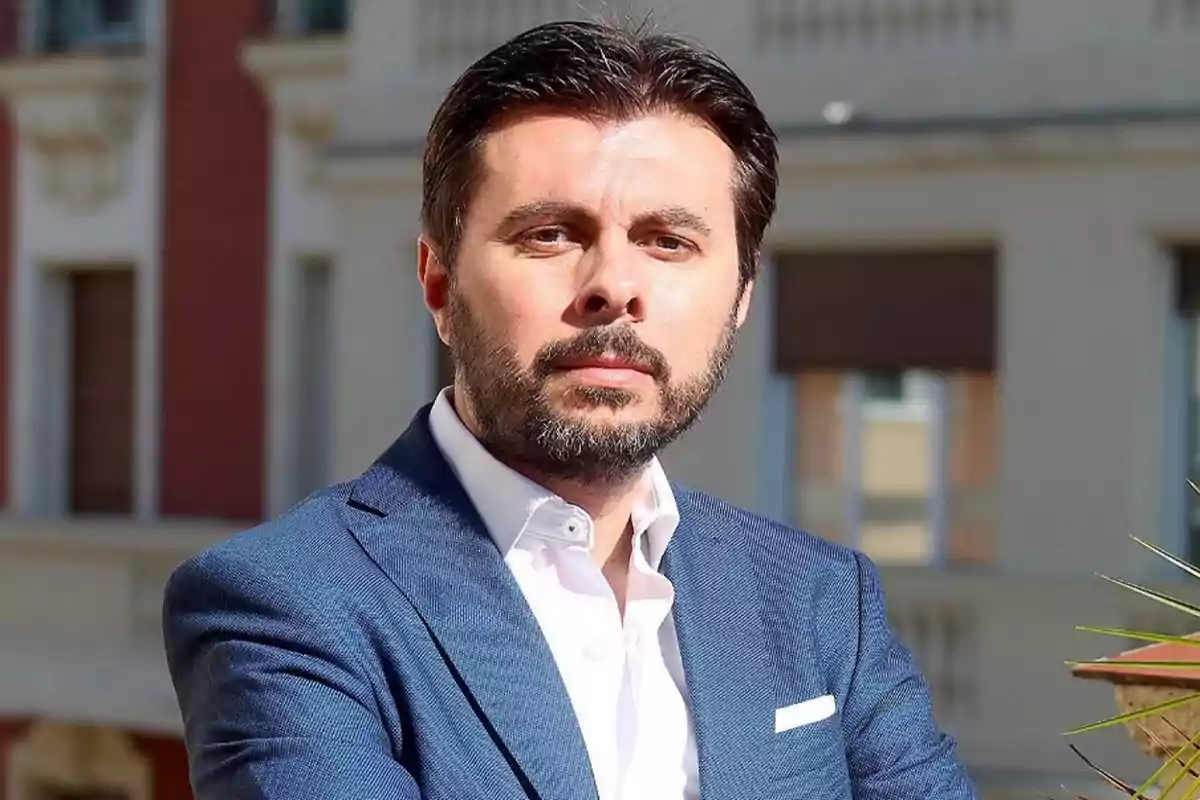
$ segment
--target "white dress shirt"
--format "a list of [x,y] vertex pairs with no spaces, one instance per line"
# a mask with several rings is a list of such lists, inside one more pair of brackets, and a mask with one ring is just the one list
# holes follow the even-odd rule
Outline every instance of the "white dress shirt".
[[497,461],[463,425],[444,389],[435,401],[430,418],[432,434],[482,518],[539,623],[563,679],[588,752],[600,800],[694,800],[699,797],[696,751],[682,664],[671,612],[675,595],[671,582],[658,571],[663,553],[680,520],[676,502],[661,465],[655,459],[646,470],[631,518],[634,537],[623,620],[613,591],[590,554],[594,525],[590,515]]

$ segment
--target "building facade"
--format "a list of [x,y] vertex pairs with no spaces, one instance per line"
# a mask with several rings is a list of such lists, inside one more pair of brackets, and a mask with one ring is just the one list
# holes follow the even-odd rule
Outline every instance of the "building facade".
[[[990,797],[1091,786],[1058,732],[1113,712],[1107,690],[1071,681],[1063,660],[1103,655],[1124,645],[1076,632],[1077,623],[1187,630],[1183,621],[1096,580],[1096,571],[1169,585],[1174,579],[1127,538],[1132,533],[1200,557],[1200,507],[1185,482],[1200,475],[1196,420],[1200,354],[1200,4],[1191,0],[676,0],[620,0],[607,10],[654,17],[719,49],[748,81],[780,131],[782,156],[779,207],[753,309],[725,384],[701,423],[664,458],[677,479],[864,550],[883,566],[894,624],[922,661],[940,718]],[[8,55],[0,64],[7,117],[0,136],[0,290],[0,690],[0,765],[10,797],[33,797],[39,786],[91,781],[132,798],[183,797],[177,713],[161,657],[157,615],[162,582],[182,557],[369,465],[446,379],[446,362],[423,305],[415,275],[420,139],[442,91],[470,59],[524,26],[580,13],[579,3],[280,0],[5,0],[0,12]],[[1137,779],[1147,767],[1119,733],[1080,741],[1083,749]],[[103,752],[113,775],[55,753]]]

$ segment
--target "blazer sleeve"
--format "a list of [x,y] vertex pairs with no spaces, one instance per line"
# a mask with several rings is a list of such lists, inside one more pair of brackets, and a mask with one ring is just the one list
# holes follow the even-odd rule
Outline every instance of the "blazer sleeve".
[[183,718],[192,784],[196,800],[288,800],[316,796],[326,800],[415,800],[421,796],[413,778],[394,757],[390,739],[376,710],[374,695],[360,667],[361,652],[345,639],[346,616],[320,603],[318,592],[306,592],[295,577],[283,578],[234,555],[212,551],[187,562],[172,575],[164,596],[163,625],[167,662]]
[[934,720],[928,688],[911,653],[898,642],[887,621],[883,588],[877,568],[864,555],[856,553],[859,589],[859,638],[858,655],[843,712],[847,741],[847,752],[854,797],[860,800],[974,800],[978,794],[957,755],[955,741],[939,730]]

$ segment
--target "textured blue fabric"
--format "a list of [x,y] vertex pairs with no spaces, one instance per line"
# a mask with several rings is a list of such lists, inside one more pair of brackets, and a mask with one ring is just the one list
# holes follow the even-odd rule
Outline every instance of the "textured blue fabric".
[[[193,785],[198,800],[411,800],[596,799],[596,791],[581,733],[550,651],[515,581],[428,432],[428,406],[389,450],[360,477],[316,494],[286,514],[197,555],[174,572],[165,596],[163,625],[168,663],[183,717]],[[869,561],[850,550],[739,510],[706,495],[677,488],[682,521],[663,561],[677,591],[675,617],[694,716],[703,800],[956,800],[977,796],[949,740],[935,725],[924,681],[888,628],[879,576]],[[774,709],[833,693],[838,711],[826,720],[776,734]]]

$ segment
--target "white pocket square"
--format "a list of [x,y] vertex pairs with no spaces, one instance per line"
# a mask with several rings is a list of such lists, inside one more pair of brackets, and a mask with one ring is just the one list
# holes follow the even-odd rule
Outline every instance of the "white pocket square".
[[775,710],[775,732],[779,733],[826,719],[832,716],[836,710],[836,702],[833,695],[825,695]]

